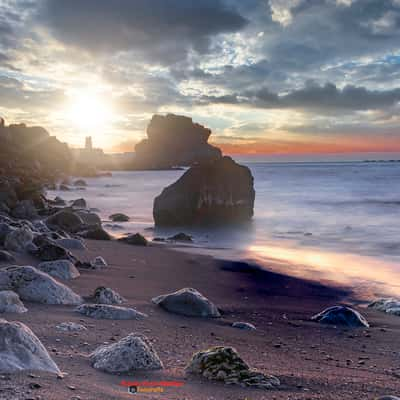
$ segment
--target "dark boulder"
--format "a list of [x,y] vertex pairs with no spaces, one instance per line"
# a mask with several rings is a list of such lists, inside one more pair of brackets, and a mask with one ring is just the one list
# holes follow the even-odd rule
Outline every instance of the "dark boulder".
[[147,246],[148,242],[146,238],[139,233],[135,233],[137,234],[130,235],[119,239],[119,241],[121,241],[131,245],[146,246]]
[[0,263],[14,263],[16,262],[16,258],[10,253],[4,250],[0,250]]
[[79,230],[84,226],[84,222],[82,218],[76,213],[68,210],[62,210],[50,216],[46,220],[46,224],[51,228],[59,228],[68,232],[75,232]]
[[95,227],[79,233],[80,236],[87,239],[100,240],[111,240],[111,237],[103,228],[99,227]]
[[71,202],[71,206],[74,207],[79,208],[83,208],[83,209],[87,208],[87,203],[85,199],[81,198],[74,200]]
[[93,227],[101,226],[101,220],[99,216],[95,213],[85,210],[81,209],[75,211],[76,215],[77,215],[83,220],[84,224],[88,226]]
[[252,174],[248,168],[237,163],[229,157],[223,157],[222,159],[192,167],[177,181],[163,190],[161,194],[154,199],[153,214],[155,224],[159,226],[178,226],[208,224],[217,224],[231,222],[239,222],[249,220],[253,215],[255,193]]
[[326,324],[342,326],[351,327],[369,327],[367,320],[357,311],[349,307],[343,306],[334,306],[324,310],[320,313],[310,318],[314,321]]
[[20,200],[12,210],[12,216],[19,219],[25,219],[32,220],[38,218],[38,214],[35,206],[32,200],[22,200],[21,202]]
[[114,222],[126,222],[130,220],[129,216],[126,215],[122,213],[116,213],[109,216],[110,220]]
[[182,232],[179,233],[174,235],[170,237],[168,237],[168,240],[172,241],[189,242],[193,242],[193,240],[191,236]]
[[41,235],[34,238],[33,242],[37,248],[31,253],[42,261],[47,261],[68,260],[74,262],[76,261],[75,257],[67,250],[46,237],[45,235]]
[[86,187],[87,185],[86,181],[82,179],[77,179],[79,180],[75,180],[73,184],[74,186],[79,187]]

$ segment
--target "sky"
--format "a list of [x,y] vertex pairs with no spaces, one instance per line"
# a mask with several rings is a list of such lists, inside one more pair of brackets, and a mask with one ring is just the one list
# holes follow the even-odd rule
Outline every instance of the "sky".
[[146,126],[154,113],[174,113],[188,116],[212,129],[212,141],[229,154],[282,156],[352,154],[400,152],[400,0],[86,0],[0,0],[0,114],[9,123],[24,122],[30,125],[42,125],[52,134],[74,146],[82,146],[85,136],[92,135],[94,144],[108,151],[132,151],[135,144],[145,136]]

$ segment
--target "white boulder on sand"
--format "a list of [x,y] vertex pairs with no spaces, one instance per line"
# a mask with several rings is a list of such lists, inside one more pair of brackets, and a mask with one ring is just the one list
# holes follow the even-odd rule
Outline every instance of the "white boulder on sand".
[[52,261],[40,263],[37,267],[37,269],[59,279],[68,280],[74,279],[80,276],[80,273],[72,262],[68,260],[58,260],[56,261]]
[[47,304],[77,305],[82,303],[82,298],[65,285],[57,281],[49,275],[30,266],[11,266],[0,270],[0,290],[12,290],[18,293],[21,299],[23,300]]
[[116,304],[121,304],[123,303],[125,299],[120,295],[116,292],[110,288],[103,287],[99,287],[95,289],[94,296],[94,301],[99,304],[109,304],[107,305]]
[[389,298],[384,298],[373,302],[368,305],[368,307],[390,314],[398,316],[400,316],[400,301],[399,299]]
[[197,375],[210,380],[219,381],[228,384],[239,385],[243,387],[249,387],[263,389],[273,389],[279,386],[281,381],[277,378],[252,369],[245,363],[234,348],[228,347],[218,346],[194,354],[186,369],[186,374]]
[[108,267],[108,265],[106,261],[105,261],[103,257],[99,256],[96,256],[91,262],[92,267],[95,269],[101,269],[107,267]]
[[152,299],[153,303],[158,305],[167,311],[187,316],[200,317],[220,317],[221,315],[215,305],[195,289],[191,288],[184,288],[175,292],[168,294],[158,296]]
[[47,371],[59,374],[60,372],[59,368],[51,358],[42,343],[28,327],[22,323],[18,322],[9,322],[0,318],[0,373],[11,373],[28,370]]
[[11,251],[21,252],[25,251],[26,247],[32,242],[34,236],[31,230],[25,227],[21,227],[12,231],[6,236],[4,244],[5,249]]
[[9,290],[2,290],[4,291],[0,291],[0,313],[7,313],[5,312],[14,313],[23,313],[27,311],[28,311],[20,299],[17,293],[14,292]]
[[138,320],[147,317],[147,315],[136,310],[132,308],[111,305],[101,304],[82,304],[75,309],[75,311],[90,318],[99,319],[124,320]]
[[162,362],[149,341],[145,336],[136,333],[132,333],[117,342],[110,345],[100,346],[91,354],[90,359],[93,367],[102,371],[115,374],[122,373],[129,373],[144,370],[158,370],[163,368]]
[[63,322],[56,326],[56,329],[60,331],[69,332],[86,331],[87,329],[84,325],[72,322]]
[[324,310],[320,313],[313,316],[311,320],[322,323],[326,324],[342,326],[351,327],[369,327],[367,320],[357,311],[349,307],[343,306],[334,306]]

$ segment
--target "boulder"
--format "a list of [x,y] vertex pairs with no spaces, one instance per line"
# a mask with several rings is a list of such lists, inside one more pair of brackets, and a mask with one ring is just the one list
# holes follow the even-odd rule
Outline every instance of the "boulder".
[[131,245],[143,246],[147,246],[148,242],[146,238],[142,235],[140,233],[136,233],[136,234],[129,235],[125,237],[123,237],[119,239],[118,240]]
[[59,190],[62,191],[70,191],[71,189],[70,187],[64,184],[60,184],[59,186]]
[[101,227],[101,221],[100,217],[96,214],[92,212],[84,210],[77,210],[76,213],[84,222],[87,226],[93,226],[91,227],[97,226]]
[[16,258],[10,253],[6,251],[2,250],[0,250],[0,263],[14,263],[16,262]]
[[102,304],[112,305],[113,304],[122,304],[125,300],[123,297],[113,290],[109,288],[105,287],[99,287],[95,289],[94,295],[94,299],[95,303]]
[[81,198],[74,200],[71,202],[71,206],[77,208],[81,208],[86,209],[87,207],[87,203],[85,199]]
[[6,237],[4,243],[6,250],[18,252],[24,252],[29,244],[31,243],[34,237],[32,231],[28,228],[22,227],[14,230],[9,233]]
[[90,360],[93,368],[112,374],[124,374],[133,373],[137,371],[150,370],[158,370],[163,368],[162,362],[148,339],[144,336],[139,334],[132,333],[117,342],[109,345],[101,346],[94,351],[90,356]]
[[53,242],[49,240],[44,243],[38,246],[37,250],[31,253],[33,254],[42,261],[47,261],[68,260],[73,261],[76,259],[69,251]]
[[85,187],[87,186],[87,182],[85,180],[81,179],[78,179],[74,181],[73,185],[77,187]]
[[65,231],[70,232],[76,232],[84,227],[85,224],[82,218],[75,212],[67,210],[62,210],[50,216],[46,220],[46,224],[51,228],[59,228]]
[[32,200],[23,200],[18,202],[14,208],[12,209],[12,213],[13,217],[20,219],[25,219],[32,220],[38,218],[38,214],[35,206]]
[[168,237],[168,240],[173,241],[189,242],[193,242],[193,240],[191,236],[186,234],[182,232],[179,233],[174,235],[170,237]]
[[83,241],[79,239],[69,238],[63,238],[59,239],[56,239],[55,242],[58,245],[66,249],[71,250],[87,250],[87,248],[83,242]]
[[10,224],[11,221],[7,221],[9,222],[0,222],[0,245],[4,245],[5,240],[8,234],[9,234],[16,229],[12,226]]
[[49,275],[31,266],[10,266],[0,270],[0,290],[12,290],[16,292],[22,300],[48,304],[78,305],[82,303],[81,297],[63,284],[57,281]]
[[157,226],[181,226],[211,224],[222,224],[232,222],[240,222],[250,220],[253,215],[255,193],[252,174],[247,167],[239,165],[229,157],[224,157],[216,161],[192,167],[187,171],[173,184],[164,189],[160,195],[155,198],[153,208],[154,221]]
[[99,256],[98,256],[93,260],[92,259],[91,264],[93,268],[94,269],[101,269],[107,267],[108,267],[108,265],[106,261],[105,261],[103,257]]
[[280,384],[279,378],[277,378],[252,369],[242,359],[234,348],[219,346],[194,354],[186,369],[186,374],[200,376],[209,380],[219,381],[226,384],[239,385],[243,387],[248,387],[262,389],[276,389]]
[[20,371],[46,371],[60,374],[59,368],[51,358],[43,345],[34,333],[25,325],[19,322],[9,322],[0,318],[0,373],[14,373]]
[[256,330],[256,328],[253,324],[245,322],[240,322],[240,321],[238,322],[234,322],[232,325],[233,329],[234,328],[245,330]]
[[313,316],[311,320],[322,323],[326,324],[342,326],[351,327],[369,327],[367,320],[357,311],[349,307],[343,306],[334,306],[324,310],[320,313]]
[[399,299],[389,298],[384,298],[377,300],[369,304],[368,307],[390,314],[398,316],[400,316],[400,301]]
[[1,290],[0,293],[0,313],[22,313],[27,312],[27,310],[22,302],[19,297],[18,294],[12,291],[8,290]]
[[109,219],[114,222],[126,222],[130,220],[129,216],[126,215],[122,213],[116,213],[109,216]]
[[79,235],[83,237],[83,238],[95,240],[107,240],[107,241],[111,240],[111,236],[101,227],[96,227],[98,228],[93,228],[80,232]]
[[66,201],[61,198],[62,197],[57,196],[53,201],[54,205],[63,206],[67,205],[66,204]]
[[152,299],[153,303],[158,305],[167,311],[187,316],[198,317],[220,317],[221,315],[216,306],[199,292],[192,288],[184,288],[175,292],[168,294],[158,296]]
[[37,269],[50,275],[58,279],[69,280],[74,279],[80,276],[80,273],[72,262],[68,260],[57,260],[55,261],[51,261],[40,263],[37,267]]
[[138,320],[147,317],[147,315],[136,310],[132,308],[111,305],[101,304],[82,304],[75,309],[75,311],[90,318],[99,319],[124,320]]
[[72,322],[63,322],[56,326],[56,328],[57,330],[67,332],[71,332],[86,331],[87,329],[84,325]]

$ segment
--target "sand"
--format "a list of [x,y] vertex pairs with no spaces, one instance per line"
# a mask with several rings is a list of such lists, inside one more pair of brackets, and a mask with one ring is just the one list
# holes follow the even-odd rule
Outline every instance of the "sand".
[[[80,278],[66,283],[82,296],[90,296],[97,286],[107,286],[117,291],[127,300],[125,304],[149,315],[146,319],[138,321],[115,321],[90,319],[73,312],[73,307],[44,305],[25,303],[29,311],[23,315],[3,314],[1,318],[23,321],[33,330],[47,348],[58,365],[67,374],[61,379],[46,373],[0,375],[0,399],[86,399],[90,400],[139,398],[168,400],[197,399],[237,400],[242,399],[372,399],[385,394],[400,395],[400,318],[383,314],[360,306],[356,307],[370,322],[372,328],[351,330],[320,325],[309,321],[309,317],[328,306],[356,301],[346,289],[328,287],[278,274],[245,270],[242,265],[219,261],[211,257],[180,252],[157,245],[138,247],[115,242],[87,241],[88,250],[73,252],[82,259],[89,260],[101,254],[110,266],[102,270],[81,270]],[[184,367],[194,352],[215,345],[227,345],[235,347],[246,361],[253,367],[278,377],[282,384],[279,390],[266,391],[244,389],[192,378],[185,379]],[[116,341],[132,332],[140,332],[148,337],[164,363],[166,369],[156,372],[139,373],[132,376],[115,376],[97,371],[90,366],[88,355],[99,345]],[[168,313],[151,303],[151,297],[176,290],[184,287],[194,287],[212,301],[224,312],[221,319],[210,319],[191,318]],[[126,388],[120,385],[121,380],[132,381],[179,381],[185,384],[180,388],[167,388],[163,394],[129,394]],[[61,333],[54,327],[65,320],[84,324],[88,331]],[[257,331],[244,331],[230,327],[235,320],[249,322],[257,327]],[[27,258],[18,262],[36,265],[37,261]],[[35,383],[40,384],[39,388],[29,388]]]

